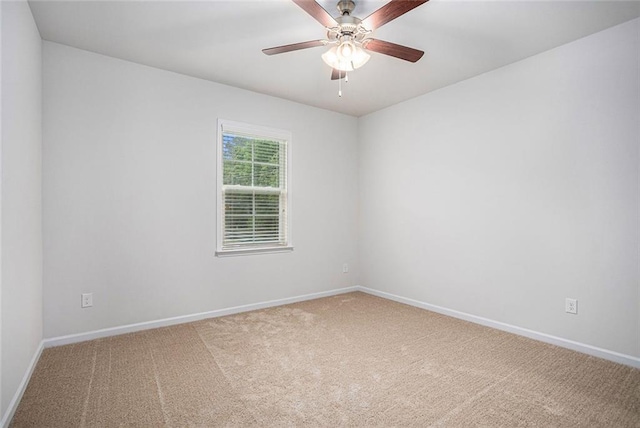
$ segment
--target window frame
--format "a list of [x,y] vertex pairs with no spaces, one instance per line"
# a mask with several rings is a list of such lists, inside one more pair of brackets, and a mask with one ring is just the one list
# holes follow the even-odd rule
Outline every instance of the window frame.
[[[215,255],[219,257],[226,256],[288,252],[293,250],[292,232],[291,189],[291,149],[292,135],[290,131],[229,120],[219,118],[217,122],[216,159],[216,202],[217,234]],[[284,228],[285,238],[285,245],[258,244],[235,248],[224,248],[223,243],[225,223],[225,207],[223,195],[224,181],[223,137],[224,133],[234,133],[254,138],[271,139],[285,143],[285,188],[284,193],[285,199],[286,221]],[[279,222],[284,221],[279,214]],[[282,198],[283,192],[279,192]]]

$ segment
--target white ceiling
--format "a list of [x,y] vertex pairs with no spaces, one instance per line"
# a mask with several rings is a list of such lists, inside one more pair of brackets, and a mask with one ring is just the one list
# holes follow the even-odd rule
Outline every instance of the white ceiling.
[[[290,0],[230,1],[29,1],[43,39],[143,64],[356,116],[360,116],[528,57],[640,16],[640,1],[602,1],[432,0],[375,31],[374,37],[424,50],[426,56],[414,64],[375,53],[364,67],[350,74],[350,80],[343,88],[343,98],[337,97],[338,83],[330,80],[330,69],[319,57],[327,48],[320,47],[271,56],[261,53],[262,48],[324,38],[325,32],[321,25]],[[356,0],[355,16],[363,18],[387,2],[377,0]],[[336,17],[335,1],[320,0],[324,8]]]

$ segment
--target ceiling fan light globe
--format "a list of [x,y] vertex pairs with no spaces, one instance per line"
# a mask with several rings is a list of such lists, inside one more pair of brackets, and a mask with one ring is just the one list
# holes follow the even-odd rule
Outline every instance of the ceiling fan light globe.
[[338,48],[337,49],[337,54],[341,60],[345,60],[349,61],[356,50],[355,46],[352,42],[348,41],[346,42],[342,42]]
[[356,47],[356,49],[350,61],[354,69],[357,69],[361,67],[367,63],[371,56],[363,49],[359,47]]
[[346,72],[353,71],[354,69],[351,63],[352,62],[344,61],[338,61],[331,67],[335,69]]
[[340,70],[345,72],[354,70],[351,61],[346,61],[342,59],[338,56],[336,47],[333,47],[330,49],[321,56],[324,62],[333,69]]
[[333,47],[330,49],[321,56],[323,60],[327,65],[331,66],[339,61],[337,54],[337,50],[336,47]]
[[352,66],[350,62],[345,61],[341,61],[338,65],[337,69],[343,71],[347,72],[349,71],[353,71],[354,69]]

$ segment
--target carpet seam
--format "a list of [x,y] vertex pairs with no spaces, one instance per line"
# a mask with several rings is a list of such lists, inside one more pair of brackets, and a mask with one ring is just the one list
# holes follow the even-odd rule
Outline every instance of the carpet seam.
[[81,418],[80,424],[81,428],[86,426],[86,420],[89,400],[91,395],[92,385],[94,380],[97,356],[97,350],[95,346],[94,346],[92,362],[92,366],[91,375],[88,386],[87,391],[86,397],[83,406],[83,410]]
[[203,320],[194,322],[190,327],[195,331],[198,338],[201,342],[207,352],[211,357],[218,368],[223,375],[229,386],[242,404],[247,412],[251,415],[256,424],[259,424],[259,421],[255,414],[250,407],[246,405],[245,401],[241,398],[239,392],[230,378],[227,372],[222,368],[215,355],[211,351],[211,350],[200,333],[199,329],[196,328],[196,325],[207,321],[207,319]]
[[457,406],[439,419],[433,423],[428,426],[430,427],[441,426],[446,423],[446,420],[455,415],[461,412],[472,403],[478,399],[486,395],[490,391],[500,384],[504,383],[508,379],[513,375],[520,371],[522,369],[517,368],[505,376],[501,379],[489,385],[482,390],[477,393],[472,397]]
[[191,326],[195,331],[199,339],[209,355],[210,355],[213,360],[218,368],[221,372],[229,384],[234,390],[235,392],[235,389],[232,384],[228,375],[225,371],[220,365],[216,357],[211,351],[209,347],[203,338],[198,330],[195,326]]
[[155,382],[158,393],[158,397],[163,416],[165,426],[170,426],[167,413],[162,390],[160,383],[158,371],[154,356],[153,355],[153,350],[149,348],[149,353],[151,358],[152,366],[153,364],[154,378]]

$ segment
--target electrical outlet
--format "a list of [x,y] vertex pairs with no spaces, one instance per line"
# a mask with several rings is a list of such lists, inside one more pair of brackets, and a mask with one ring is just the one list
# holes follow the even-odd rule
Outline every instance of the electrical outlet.
[[343,266],[342,272],[344,273],[348,273],[349,271],[349,267],[347,263],[344,263]]
[[567,298],[566,297],[565,304],[565,312],[573,314],[577,314],[577,299]]
[[85,293],[81,294],[81,306],[82,308],[91,307],[93,306],[93,298],[92,293]]

